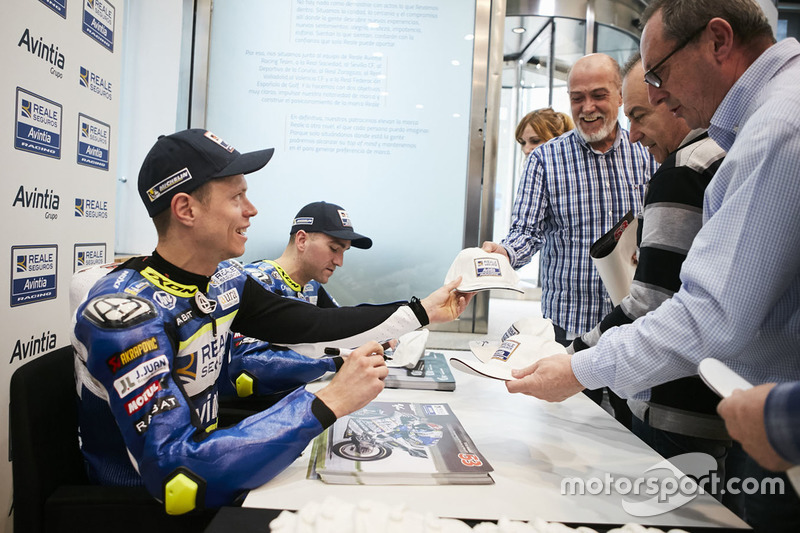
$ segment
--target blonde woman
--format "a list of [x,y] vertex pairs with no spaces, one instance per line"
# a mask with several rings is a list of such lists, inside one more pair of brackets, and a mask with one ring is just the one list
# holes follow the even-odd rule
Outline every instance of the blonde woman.
[[564,113],[555,111],[549,107],[532,111],[526,115],[519,123],[515,131],[515,137],[518,143],[521,145],[524,156],[527,157],[533,149],[544,143],[550,139],[558,136],[574,128],[574,124],[570,116]]

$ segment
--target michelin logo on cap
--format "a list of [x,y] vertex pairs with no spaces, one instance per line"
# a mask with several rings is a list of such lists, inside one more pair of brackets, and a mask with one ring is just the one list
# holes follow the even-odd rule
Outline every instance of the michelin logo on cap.
[[148,198],[153,202],[174,188],[179,186],[193,178],[187,167],[183,169],[175,173],[158,183],[147,191]]
[[314,221],[314,217],[299,217],[294,219],[292,225],[313,225]]

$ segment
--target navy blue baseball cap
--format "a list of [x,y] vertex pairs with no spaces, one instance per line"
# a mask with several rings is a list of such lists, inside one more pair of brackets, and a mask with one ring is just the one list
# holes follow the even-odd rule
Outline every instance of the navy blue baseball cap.
[[266,149],[242,154],[229,144],[208,130],[202,129],[188,129],[170,135],[160,136],[145,158],[138,177],[138,187],[139,193],[151,218],[169,207],[172,197],[179,192],[189,193],[212,179],[254,172],[264,167],[270,160],[274,152],[273,148]]
[[369,249],[372,245],[371,239],[355,232],[349,215],[343,208],[335,204],[320,201],[308,204],[299,210],[293,221],[290,236],[303,229],[306,233],[319,232],[337,238],[351,241],[351,246],[362,249]]

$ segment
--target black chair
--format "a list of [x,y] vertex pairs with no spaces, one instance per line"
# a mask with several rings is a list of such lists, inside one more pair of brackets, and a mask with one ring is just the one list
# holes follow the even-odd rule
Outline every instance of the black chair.
[[74,375],[73,349],[67,346],[43,355],[23,365],[14,372],[10,380],[9,444],[12,463],[14,502],[14,531],[22,533],[91,532],[140,533],[144,531],[193,532],[202,531],[214,516],[214,511],[178,516],[167,515],[163,508],[143,487],[107,487],[92,485],[88,481],[78,440],[77,399]]

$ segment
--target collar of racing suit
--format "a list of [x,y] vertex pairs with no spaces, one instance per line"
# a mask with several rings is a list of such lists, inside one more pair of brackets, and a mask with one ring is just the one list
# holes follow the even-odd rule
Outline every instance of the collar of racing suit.
[[272,265],[282,278],[285,283],[293,290],[296,292],[302,293],[304,287],[293,280],[277,262],[270,260],[265,260],[268,264]]
[[189,272],[178,267],[167,261],[154,250],[151,256],[147,257],[137,257],[123,264],[117,269],[130,268],[140,271],[149,266],[171,280],[186,285],[194,285],[204,293],[208,291],[208,287],[211,277]]

